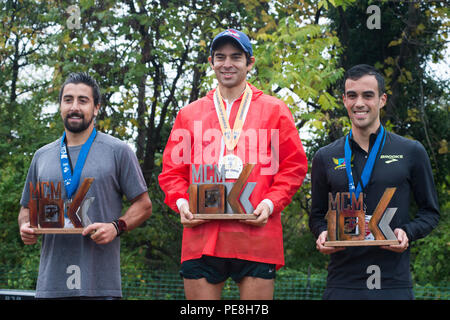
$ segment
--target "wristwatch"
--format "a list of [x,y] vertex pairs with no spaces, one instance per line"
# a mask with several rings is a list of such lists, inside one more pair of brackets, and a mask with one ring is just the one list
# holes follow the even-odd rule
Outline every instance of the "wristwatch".
[[112,222],[115,227],[117,232],[117,236],[120,236],[123,232],[127,231],[127,225],[125,221],[121,219],[117,219]]

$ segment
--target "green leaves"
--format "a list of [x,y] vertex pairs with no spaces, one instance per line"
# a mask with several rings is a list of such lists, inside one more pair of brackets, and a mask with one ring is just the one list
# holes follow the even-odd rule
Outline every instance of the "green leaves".
[[[256,66],[257,72],[252,77],[250,81],[267,93],[273,95],[277,95],[284,100],[291,110],[299,128],[309,131],[309,135],[324,132],[325,124],[330,124],[331,119],[328,113],[339,108],[338,97],[328,91],[343,76],[343,70],[337,66],[337,58],[341,50],[339,40],[335,33],[331,32],[328,25],[305,24],[305,12],[299,11],[281,19],[270,32],[258,32],[256,38],[258,42],[255,48]],[[309,145],[309,141],[304,141],[305,145]]]

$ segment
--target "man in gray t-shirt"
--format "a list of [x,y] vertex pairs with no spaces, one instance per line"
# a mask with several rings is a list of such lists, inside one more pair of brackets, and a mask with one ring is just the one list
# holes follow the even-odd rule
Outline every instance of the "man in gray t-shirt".
[[[20,203],[22,207],[19,214],[20,235],[25,244],[35,244],[38,238],[30,226],[28,205],[30,197],[30,182],[34,185],[40,181],[52,182],[55,186],[61,181],[61,195],[63,200],[68,199],[68,189],[65,185],[61,162],[61,147],[66,146],[72,172],[80,171],[80,184],[86,178],[95,178],[85,198],[95,197],[86,214],[93,223],[85,228],[82,235],[77,235],[43,234],[40,264],[36,292],[36,298],[91,297],[121,297],[120,256],[120,244],[118,236],[124,231],[131,230],[138,226],[151,215],[151,203],[147,191],[147,187],[136,157],[129,146],[118,139],[103,133],[96,132],[93,119],[97,114],[100,106],[98,86],[92,78],[84,73],[70,75],[61,89],[60,96],[60,109],[66,131],[63,137],[39,149],[35,154],[31,163]],[[82,147],[92,141],[81,170],[77,162],[87,150]],[[123,195],[131,201],[131,205],[122,217],[122,203]]]

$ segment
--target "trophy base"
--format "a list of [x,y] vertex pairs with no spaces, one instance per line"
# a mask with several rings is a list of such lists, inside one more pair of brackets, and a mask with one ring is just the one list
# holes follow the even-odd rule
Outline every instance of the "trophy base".
[[35,234],[80,234],[83,232],[84,228],[33,228]]
[[391,245],[395,245],[399,244],[399,240],[349,240],[345,241],[326,241],[324,245],[324,246],[329,247],[338,247],[357,246],[376,246]]
[[253,214],[194,214],[194,218],[196,219],[217,220],[256,220],[257,218],[258,217]]

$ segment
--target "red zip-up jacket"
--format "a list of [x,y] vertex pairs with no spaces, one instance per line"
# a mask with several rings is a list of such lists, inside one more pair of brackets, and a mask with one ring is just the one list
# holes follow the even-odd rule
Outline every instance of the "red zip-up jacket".
[[[233,258],[275,264],[277,269],[281,268],[284,264],[282,229],[280,215],[302,183],[307,171],[307,159],[296,127],[289,109],[281,100],[265,94],[250,84],[253,95],[249,109],[238,144],[234,151],[245,163],[257,163],[247,181],[257,183],[249,199],[254,209],[264,199],[270,199],[275,207],[265,226],[261,227],[251,226],[238,221],[222,220],[212,220],[192,228],[184,228],[183,235],[181,261],[199,258],[203,255],[227,258]],[[178,213],[176,201],[181,198],[190,199],[187,190],[190,184],[194,182],[192,178],[192,164],[208,164],[213,165],[218,163],[222,136],[218,119],[213,100],[214,90],[211,90],[206,96],[186,106],[179,111],[163,154],[163,170],[159,177],[159,183],[165,194],[165,203]],[[242,96],[233,103],[229,121],[232,128],[241,102]]]

